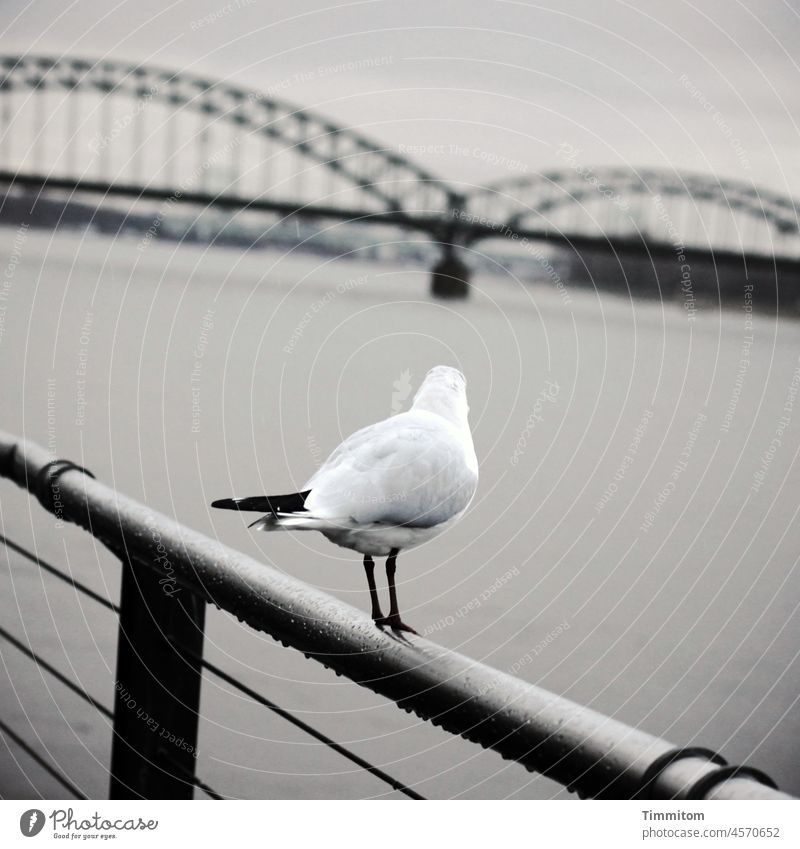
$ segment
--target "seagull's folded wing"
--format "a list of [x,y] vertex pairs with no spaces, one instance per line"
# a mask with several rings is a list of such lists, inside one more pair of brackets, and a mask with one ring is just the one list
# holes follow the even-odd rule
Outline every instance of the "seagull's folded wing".
[[477,482],[476,471],[467,463],[463,441],[455,428],[433,414],[409,412],[391,418],[356,432],[340,445],[304,488],[312,490],[304,506],[315,517],[359,524],[381,523],[427,527],[446,521],[464,510],[473,496]]

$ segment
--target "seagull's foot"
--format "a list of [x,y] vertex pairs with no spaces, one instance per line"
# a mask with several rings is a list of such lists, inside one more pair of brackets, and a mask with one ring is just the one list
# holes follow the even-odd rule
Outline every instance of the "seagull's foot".
[[396,631],[402,631],[418,635],[418,632],[410,626],[406,625],[401,619],[399,614],[391,614],[388,616],[382,616],[374,619],[375,624],[380,628],[387,626]]

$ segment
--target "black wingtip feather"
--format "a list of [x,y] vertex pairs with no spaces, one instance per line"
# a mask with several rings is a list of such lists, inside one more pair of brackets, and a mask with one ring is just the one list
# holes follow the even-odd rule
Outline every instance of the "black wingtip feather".
[[307,490],[303,492],[272,496],[257,496],[237,499],[229,498],[216,500],[211,503],[211,507],[219,509],[276,513],[280,512],[284,513],[304,511],[305,501],[311,490]]
[[211,503],[211,507],[221,509],[238,509],[235,500],[230,498],[220,499],[216,500]]

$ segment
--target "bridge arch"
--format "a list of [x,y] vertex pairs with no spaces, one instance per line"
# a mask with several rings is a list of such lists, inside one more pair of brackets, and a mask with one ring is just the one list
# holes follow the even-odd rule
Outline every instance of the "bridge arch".
[[358,214],[392,214],[399,217],[439,216],[450,207],[452,191],[431,173],[358,132],[337,125],[317,113],[255,91],[193,75],[113,61],[9,55],[0,59],[0,108],[6,133],[0,144],[0,166],[7,174],[81,180],[101,184],[131,184],[183,192],[218,193],[300,207],[340,208]]
[[489,222],[480,232],[480,238],[512,233],[550,235],[558,233],[615,240],[642,237],[652,243],[683,245],[689,248],[727,250],[762,255],[800,256],[800,227],[798,223],[798,203],[791,198],[738,180],[720,180],[707,175],[683,174],[665,169],[600,168],[593,169],[577,166],[506,180],[472,191],[463,202],[466,220]]
[[586,168],[566,154],[559,170],[513,178],[463,194],[417,164],[357,132],[338,125],[313,110],[302,109],[271,95],[282,83],[264,94],[205,77],[116,61],[34,56],[0,56],[0,181],[130,196],[190,198],[216,207],[256,209],[385,221],[423,230],[442,243],[444,256],[434,270],[434,290],[454,296],[465,293],[470,270],[459,257],[458,245],[502,235],[552,240],[575,247],[666,256],[683,247],[714,261],[720,254],[788,263],[794,273],[800,265],[800,231],[797,202],[790,197],[757,188],[750,183],[660,169]]

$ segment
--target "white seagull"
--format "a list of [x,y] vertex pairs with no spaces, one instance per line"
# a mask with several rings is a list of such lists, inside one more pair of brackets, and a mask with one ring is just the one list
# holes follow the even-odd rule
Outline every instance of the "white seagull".
[[[417,633],[401,620],[394,581],[398,552],[426,542],[461,518],[475,494],[478,478],[478,466],[469,425],[465,378],[459,370],[444,365],[431,368],[416,395],[410,410],[356,431],[338,447],[299,492],[285,495],[216,500],[211,507],[234,510],[268,512],[250,526],[260,530],[318,530],[333,543],[362,553],[369,588],[373,619],[378,626]],[[382,615],[374,575],[374,556],[385,556],[390,602],[389,615]]]

